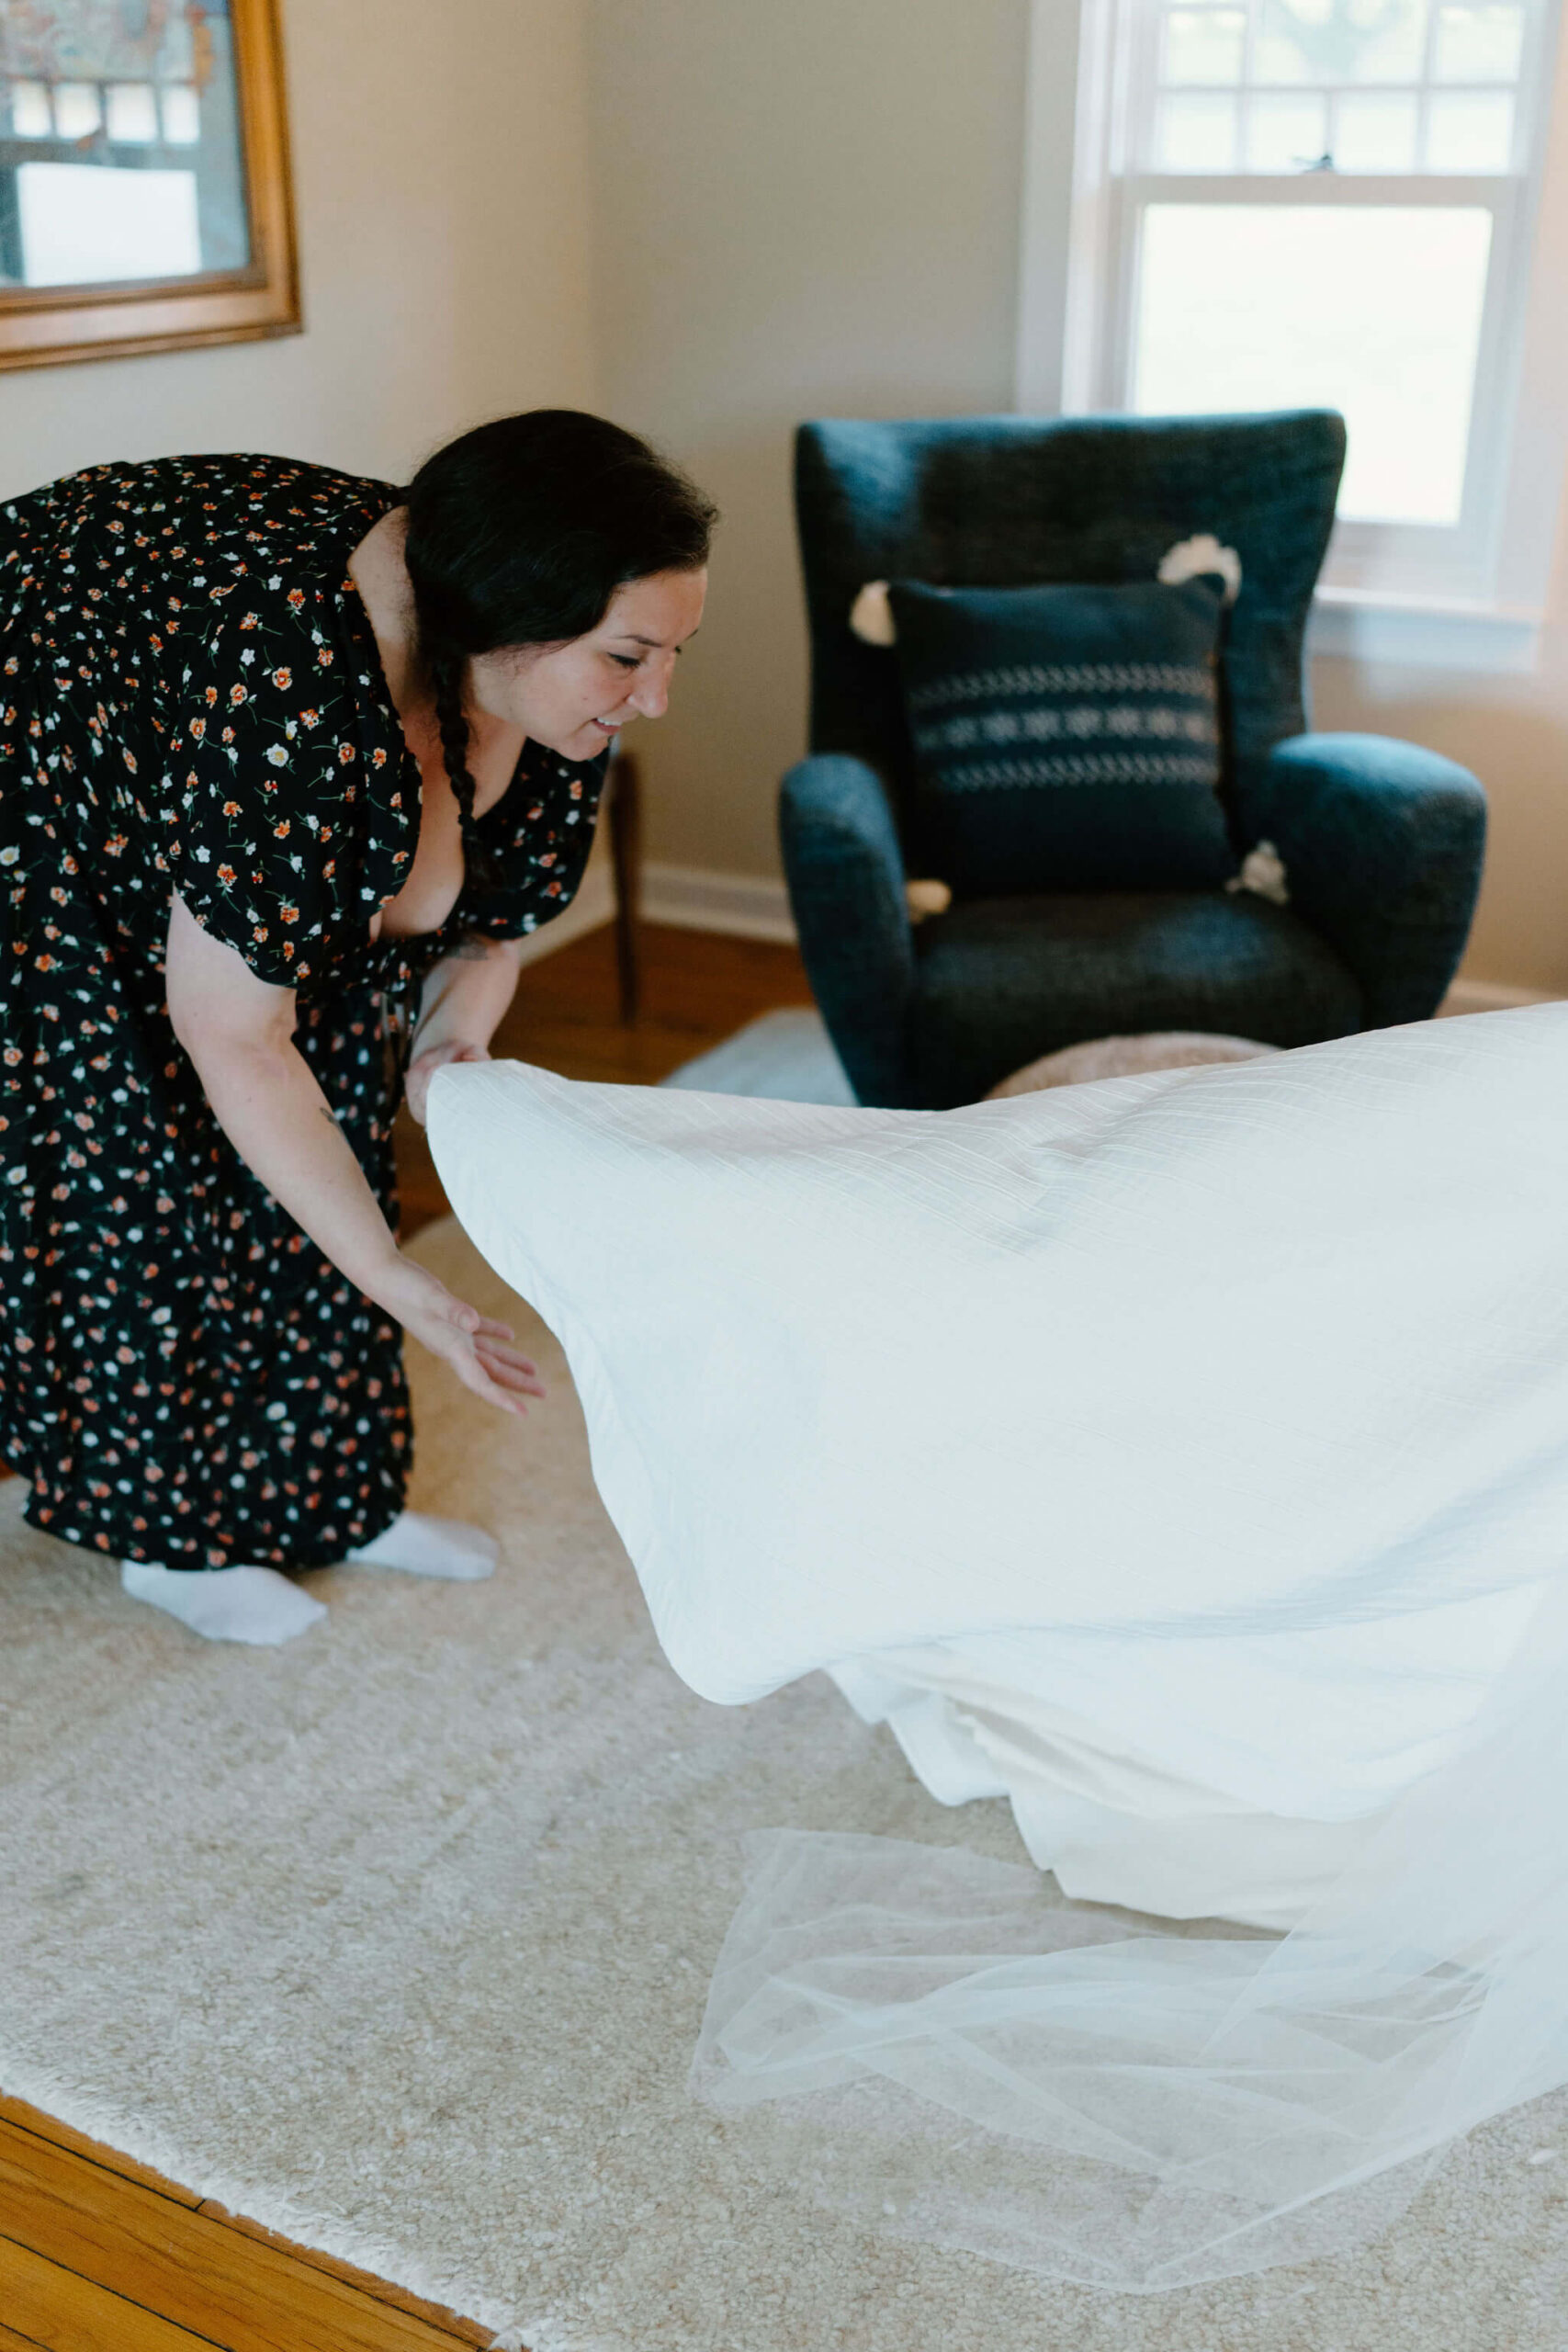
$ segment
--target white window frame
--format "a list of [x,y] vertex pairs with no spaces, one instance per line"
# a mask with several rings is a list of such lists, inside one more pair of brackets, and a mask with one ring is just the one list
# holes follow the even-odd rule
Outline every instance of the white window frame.
[[1463,512],[1457,528],[1337,524],[1314,604],[1312,650],[1380,661],[1527,672],[1535,668],[1568,452],[1568,309],[1556,290],[1568,283],[1568,39],[1557,38],[1562,0],[1526,71],[1538,79],[1540,128],[1520,176],[1409,175],[1122,175],[1113,94],[1129,84],[1125,0],[1032,0],[1015,401],[1023,413],[1083,414],[1122,408],[1135,289],[1134,220],[1147,202],[1481,204],[1494,212],[1494,254],[1483,321]]

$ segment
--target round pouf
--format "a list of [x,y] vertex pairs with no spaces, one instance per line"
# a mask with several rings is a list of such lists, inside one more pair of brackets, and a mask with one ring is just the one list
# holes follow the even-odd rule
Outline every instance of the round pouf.
[[1274,1053],[1279,1048],[1253,1040],[1224,1035],[1190,1032],[1171,1032],[1101,1037],[1069,1046],[1036,1059],[994,1086],[986,1099],[998,1099],[1052,1087],[1166,1069],[1240,1061]]

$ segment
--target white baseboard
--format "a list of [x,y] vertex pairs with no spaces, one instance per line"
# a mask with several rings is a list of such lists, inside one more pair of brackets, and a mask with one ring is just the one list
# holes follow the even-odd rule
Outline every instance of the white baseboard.
[[[789,944],[796,938],[784,883],[779,880],[650,862],[643,867],[641,916],[649,922]],[[577,895],[568,908],[524,943],[521,960],[525,965],[615,920],[615,899],[612,864],[600,836]]]
[[648,922],[793,944],[796,935],[784,880],[651,863],[643,869],[642,912]]

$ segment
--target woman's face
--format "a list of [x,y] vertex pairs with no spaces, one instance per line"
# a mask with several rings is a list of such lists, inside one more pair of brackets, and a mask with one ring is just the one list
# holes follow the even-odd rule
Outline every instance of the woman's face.
[[583,637],[555,646],[508,648],[471,659],[470,693],[479,711],[524,729],[529,739],[575,762],[593,757],[632,718],[659,718],[666,707],[671,679],[681,647],[694,632],[702,616],[707,577],[705,571],[660,572],[629,582],[616,591],[600,625]]

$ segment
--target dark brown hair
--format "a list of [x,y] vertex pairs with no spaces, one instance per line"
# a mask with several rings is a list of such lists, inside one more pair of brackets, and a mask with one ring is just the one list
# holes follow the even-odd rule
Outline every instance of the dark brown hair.
[[505,647],[567,643],[599,626],[617,588],[661,571],[696,570],[706,561],[716,509],[682,473],[637,435],[607,421],[572,410],[537,410],[484,424],[434,453],[403,492],[409,514],[404,559],[413,594],[416,625],[415,659],[433,694],[446,770],[459,808],[467,871],[481,887],[497,879],[478,835],[473,814],[475,785],[468,765],[467,673],[470,658]]

